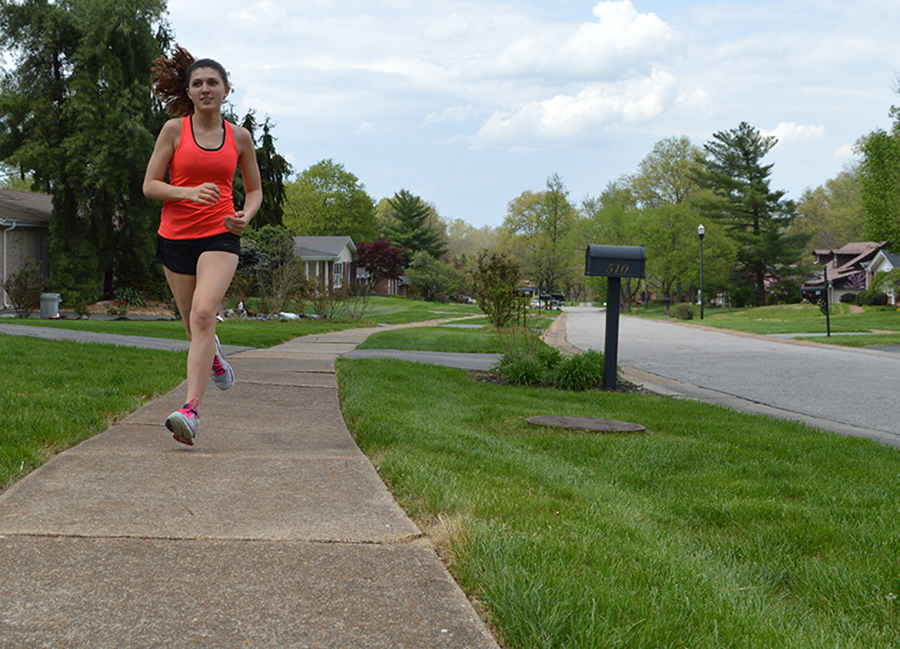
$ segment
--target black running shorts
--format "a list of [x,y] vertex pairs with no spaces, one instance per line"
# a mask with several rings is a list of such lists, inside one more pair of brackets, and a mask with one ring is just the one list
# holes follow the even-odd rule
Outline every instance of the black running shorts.
[[240,236],[229,232],[199,239],[181,240],[175,240],[158,237],[156,262],[161,263],[172,272],[187,275],[196,275],[197,262],[201,254],[208,251],[222,251],[240,255]]

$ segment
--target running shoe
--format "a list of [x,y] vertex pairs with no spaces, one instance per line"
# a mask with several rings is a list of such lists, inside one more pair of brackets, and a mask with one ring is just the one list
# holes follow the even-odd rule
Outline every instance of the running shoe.
[[224,359],[217,335],[215,338],[216,346],[216,352],[211,370],[210,377],[218,388],[222,390],[226,390],[234,386],[235,378],[232,367]]
[[194,399],[183,407],[170,415],[165,422],[167,429],[173,433],[173,438],[177,441],[186,445],[193,446],[199,426],[199,421],[196,406],[198,401]]

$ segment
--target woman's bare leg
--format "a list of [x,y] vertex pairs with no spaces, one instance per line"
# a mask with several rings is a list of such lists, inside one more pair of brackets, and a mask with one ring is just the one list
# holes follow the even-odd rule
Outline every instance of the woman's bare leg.
[[215,329],[217,312],[237,268],[238,255],[221,251],[206,251],[198,259],[196,276],[182,275],[166,270],[166,276],[185,324],[186,331],[191,342],[187,363],[187,394],[186,403],[190,403],[195,399],[201,401],[205,392],[215,353]]

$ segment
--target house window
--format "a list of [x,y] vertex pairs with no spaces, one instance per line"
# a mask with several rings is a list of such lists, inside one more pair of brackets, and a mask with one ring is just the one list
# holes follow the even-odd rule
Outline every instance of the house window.
[[341,288],[343,284],[344,274],[344,262],[335,262],[333,266],[333,284],[334,288]]

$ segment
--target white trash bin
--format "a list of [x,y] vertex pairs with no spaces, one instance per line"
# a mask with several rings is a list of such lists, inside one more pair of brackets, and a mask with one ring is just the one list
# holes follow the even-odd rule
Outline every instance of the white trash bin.
[[40,296],[40,313],[42,319],[51,319],[59,317],[58,311],[58,307],[61,301],[59,293],[42,293]]

